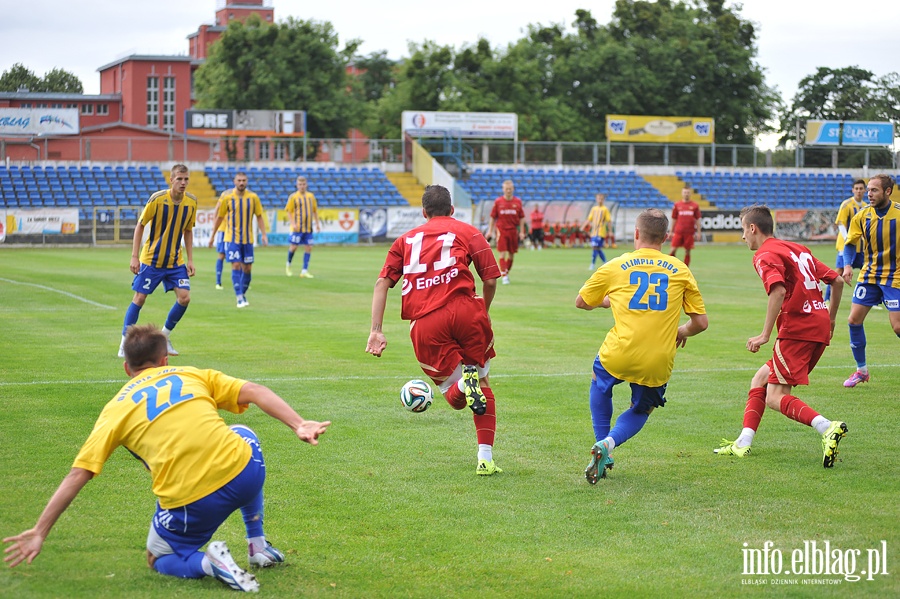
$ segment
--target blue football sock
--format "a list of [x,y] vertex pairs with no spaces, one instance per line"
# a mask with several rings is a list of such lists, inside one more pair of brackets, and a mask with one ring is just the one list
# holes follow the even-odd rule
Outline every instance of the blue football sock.
[[605,254],[602,249],[598,249],[597,252],[601,260],[601,262],[605,263],[606,262],[606,258]]
[[165,328],[171,331],[173,330],[184,314],[187,308],[187,304],[183,306],[176,301],[172,308],[171,308],[165,323]]
[[124,320],[123,331],[122,333],[124,337],[128,327],[134,324],[138,321],[140,311],[142,307],[132,302],[126,310],[126,314]]
[[240,508],[243,519],[246,529],[246,534],[247,538],[258,537],[264,537],[263,516],[263,494],[261,490],[249,504]]
[[303,268],[305,271],[308,267],[310,260],[311,256],[311,252],[307,252],[305,253],[304,254],[303,264]]
[[613,438],[617,446],[621,445],[637,434],[648,420],[650,414],[644,413],[636,413],[633,406],[617,417],[615,425],[608,435]]
[[236,296],[242,296],[242,283],[241,281],[243,273],[242,269],[232,269],[232,282],[233,286]]
[[595,438],[598,442],[603,439],[609,434],[613,407],[611,394],[605,397],[602,390],[592,381],[590,389],[590,407]]
[[154,569],[161,574],[185,578],[202,578],[207,575],[202,568],[202,561],[205,554],[199,551],[192,554],[187,560],[183,560],[174,554],[165,555],[157,558],[154,564]]
[[295,252],[293,251],[289,251],[287,255],[287,263],[290,265],[292,262]]
[[224,260],[220,258],[216,262],[216,284],[221,285],[222,276]]
[[250,286],[252,275],[252,273],[246,270],[243,274],[241,282],[242,288],[241,294],[245,294]]
[[855,325],[849,324],[850,342],[850,347],[858,368],[862,368],[866,366],[866,338],[863,324]]

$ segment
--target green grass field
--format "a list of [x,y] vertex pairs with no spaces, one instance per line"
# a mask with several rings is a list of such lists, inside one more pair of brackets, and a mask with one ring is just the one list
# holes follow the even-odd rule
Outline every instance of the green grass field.
[[[809,386],[797,394],[826,417],[845,420],[850,429],[834,469],[822,469],[819,437],[814,431],[769,410],[749,456],[742,460],[719,458],[711,452],[722,437],[735,438],[740,430],[749,379],[772,349],[753,355],[743,349],[747,338],[761,332],[766,298],[745,246],[701,247],[694,251],[694,271],[707,305],[711,327],[678,352],[665,408],[657,410],[638,436],[615,451],[616,466],[608,478],[591,487],[582,476],[593,440],[587,399],[591,363],[612,321],[610,312],[575,310],[573,300],[587,276],[590,250],[524,251],[517,256],[510,285],[500,287],[491,312],[498,354],[490,373],[498,407],[498,432],[494,455],[504,474],[484,478],[474,475],[476,443],[471,413],[452,411],[441,398],[423,415],[402,410],[397,393],[405,380],[422,377],[399,314],[399,290],[391,293],[385,326],[389,346],[380,360],[364,353],[370,320],[371,292],[387,247],[317,247],[311,264],[314,280],[284,277],[284,247],[258,250],[248,310],[236,310],[232,291],[214,291],[214,251],[198,248],[191,306],[171,338],[182,355],[171,362],[213,368],[269,385],[307,418],[334,421],[318,447],[309,447],[257,409],[224,419],[248,424],[261,436],[268,468],[266,526],[269,539],[288,554],[287,566],[258,572],[262,593],[275,597],[739,597],[773,593],[794,597],[900,597],[900,465],[896,442],[900,419],[900,352],[885,311],[871,311],[866,325],[872,382],[850,390],[840,384],[854,369],[843,319]],[[131,296],[127,249],[2,249],[0,253],[0,538],[31,527],[85,440],[100,409],[126,381],[117,350],[124,312]],[[34,564],[0,569],[0,595],[12,597],[193,597],[231,593],[213,579],[185,581],[161,576],[146,568],[143,548],[154,503],[147,473],[121,449],[61,518]],[[856,556],[855,574],[867,568],[867,549],[887,548],[887,574],[849,583],[843,576],[746,575],[743,549],[762,549],[767,540],[783,556],[783,570],[790,570],[792,553],[812,541]],[[240,564],[247,561],[239,514],[228,521],[215,537],[227,541]],[[151,295],[139,322],[162,324],[174,296]],[[627,407],[627,385],[616,387],[616,414]],[[833,246],[815,246],[818,257],[832,264]]]

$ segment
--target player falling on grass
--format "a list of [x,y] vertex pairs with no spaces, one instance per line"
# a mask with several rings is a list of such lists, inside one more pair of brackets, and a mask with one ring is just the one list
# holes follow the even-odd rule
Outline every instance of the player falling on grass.
[[[839,444],[847,431],[845,422],[828,420],[792,394],[793,386],[809,384],[809,373],[813,370],[831,339],[841,298],[843,283],[838,274],[813,256],[809,249],[802,245],[773,238],[774,220],[767,206],[749,206],[740,212],[744,241],[754,253],[754,266],[762,281],[769,299],[762,333],[747,340],[746,348],[754,354],[768,342],[776,325],[777,334],[772,357],[753,377],[744,415],[743,430],[736,441],[723,440],[716,453],[721,456],[744,457],[750,453],[753,439],[766,406],[778,410],[787,417],[813,428],[821,435],[824,468],[833,467]],[[832,292],[831,304],[826,308],[819,286],[820,281],[830,285]]]
[[149,469],[157,504],[147,539],[147,565],[162,574],[184,578],[213,576],[238,591],[258,591],[257,579],[237,565],[223,541],[210,542],[205,553],[200,550],[234,511],[240,510],[246,527],[249,564],[264,568],[284,561],[284,555],[267,541],[263,527],[263,486],[266,470],[257,434],[241,423],[228,427],[218,413],[219,409],[241,414],[253,404],[292,429],[298,438],[314,446],[331,423],[305,420],[269,388],[210,370],[168,366],[165,336],[152,325],[129,327],[125,342],[125,370],[131,379],[105,406],[72,467],[32,528],[2,541],[12,544],[5,549],[5,560],[11,567],[35,560],[56,521],[89,481],[98,475],[116,447],[123,446]]
[[[236,296],[236,308],[242,308],[250,306],[246,296],[251,283],[254,254],[254,240],[252,220],[256,217],[263,247],[268,244],[265,222],[265,214],[260,199],[257,194],[247,189],[248,178],[244,172],[237,172],[234,179],[235,188],[222,193],[216,211],[216,219],[211,230],[216,231],[222,223],[226,222],[225,239],[226,259],[232,264],[232,283]],[[211,237],[208,246],[213,247],[215,238]]]
[[900,262],[900,204],[890,201],[894,183],[890,176],[882,174],[871,178],[867,185],[869,205],[859,211],[851,221],[844,249],[844,263],[842,278],[849,286],[852,278],[852,262],[855,251],[855,244],[860,241],[864,260],[853,295],[848,321],[850,332],[850,346],[857,365],[856,371],[843,383],[844,387],[852,387],[870,380],[866,359],[866,338],[863,323],[870,310],[883,302],[888,311],[890,324],[896,335],[900,338],[900,274],[897,269]]
[[[152,194],[142,212],[134,230],[130,270],[135,276],[132,283],[133,299],[126,311],[118,353],[118,357],[124,357],[125,334],[129,326],[137,323],[140,312],[148,296],[162,283],[166,292],[175,290],[176,300],[169,312],[162,332],[166,335],[168,355],[178,355],[168,337],[184,314],[190,302],[190,279],[195,273],[193,262],[193,231],[197,210],[197,201],[193,195],[185,192],[189,182],[189,169],[185,165],[177,164],[172,167],[170,175],[170,188]],[[141,246],[144,230],[148,224],[150,229],[147,241]]]
[[[372,325],[365,351],[380,357],[387,344],[382,328],[388,292],[403,277],[401,318],[410,321],[410,336],[415,354],[422,369],[440,389],[452,409],[461,410],[467,406],[472,408],[478,446],[476,474],[492,475],[503,471],[494,464],[492,450],[496,427],[495,399],[488,380],[490,361],[495,355],[493,334],[488,311],[496,290],[496,281],[500,273],[492,252],[485,238],[475,227],[452,218],[453,208],[449,191],[437,184],[426,187],[422,199],[423,213],[426,223],[407,232],[392,244],[374,289],[372,307]],[[476,296],[474,277],[468,266],[473,263],[482,283],[483,297]]]
[[503,195],[495,200],[491,211],[487,237],[488,241],[496,235],[499,258],[499,266],[503,284],[509,284],[509,272],[512,267],[514,256],[518,250],[519,242],[524,240],[527,230],[524,211],[522,205],[521,199],[514,195],[514,185],[511,180],[507,180],[502,183]]
[[315,278],[308,271],[313,243],[313,229],[320,230],[316,199],[313,193],[307,191],[308,182],[305,177],[299,176],[296,181],[297,191],[290,195],[284,208],[290,218],[291,228],[285,275],[292,276],[291,266],[295,251],[299,245],[305,245],[305,250],[303,260],[303,266],[299,277],[304,278]]
[[[634,236],[635,251],[614,258],[597,269],[580,290],[575,302],[577,309],[592,310],[597,307],[611,308],[615,324],[608,333],[594,361],[590,397],[590,406],[595,439],[585,477],[590,484],[596,484],[613,465],[612,450],[636,435],[647,421],[654,408],[664,406],[666,386],[671,375],[676,349],[685,345],[687,338],[703,332],[709,326],[703,300],[693,275],[684,263],[660,252],[667,235],[667,216],[659,209],[647,209],[638,216]],[[617,418],[614,428],[610,429],[613,406],[613,386],[627,381],[631,388],[631,406]],[[689,316],[689,322],[678,326],[682,310]]]

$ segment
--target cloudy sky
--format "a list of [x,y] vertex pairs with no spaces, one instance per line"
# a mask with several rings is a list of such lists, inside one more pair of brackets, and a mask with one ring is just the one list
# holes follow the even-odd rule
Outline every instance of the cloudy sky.
[[[40,76],[56,66],[74,73],[83,81],[86,93],[99,93],[99,67],[131,54],[188,54],[188,37],[201,23],[213,24],[216,10],[225,0],[80,0],[76,2],[37,0],[14,4],[5,0],[0,28],[4,48],[0,54],[0,72],[20,62]],[[576,9],[587,7],[601,24],[609,22],[615,0],[497,0],[483,1],[461,0],[445,5],[429,5],[410,0],[375,2],[368,0],[336,0],[313,2],[298,0],[268,0],[275,10],[276,21],[291,17],[332,22],[342,42],[354,38],[363,39],[362,54],[386,49],[392,59],[406,55],[408,42],[430,40],[458,48],[485,36],[495,48],[521,38],[528,24],[562,23],[570,28]],[[768,83],[777,87],[788,102],[795,93],[799,80],[821,66],[836,68],[858,65],[880,76],[900,69],[894,42],[900,15],[897,0],[856,0],[850,3],[831,0],[744,0],[741,14],[758,25],[758,62],[765,70]]]

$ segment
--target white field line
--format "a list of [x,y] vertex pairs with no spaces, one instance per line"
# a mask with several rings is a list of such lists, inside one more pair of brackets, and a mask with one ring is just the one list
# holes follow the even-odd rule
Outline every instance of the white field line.
[[115,307],[102,304],[65,291],[42,285],[17,281],[4,278],[0,278],[0,281],[6,282],[12,284],[20,285],[38,288],[44,290],[60,294],[91,305],[106,309],[118,309]]
[[[389,375],[377,376],[350,376],[343,375],[323,377],[321,376],[311,377],[252,377],[249,381],[266,383],[318,381],[322,382],[335,382],[343,380],[372,381],[402,381],[406,376]],[[82,385],[105,384],[125,384],[128,379],[93,379],[50,381],[51,380],[12,382],[0,381],[0,388],[5,387],[24,386],[74,384]],[[590,368],[583,371],[558,373],[504,373],[490,374],[491,379],[520,379],[574,377],[590,377],[591,373]],[[740,372],[754,372],[758,371],[758,367],[739,367],[696,369],[674,369],[673,375],[697,373]],[[848,365],[817,366],[816,370],[853,369],[852,363]],[[898,368],[900,364],[870,364],[869,368]]]

